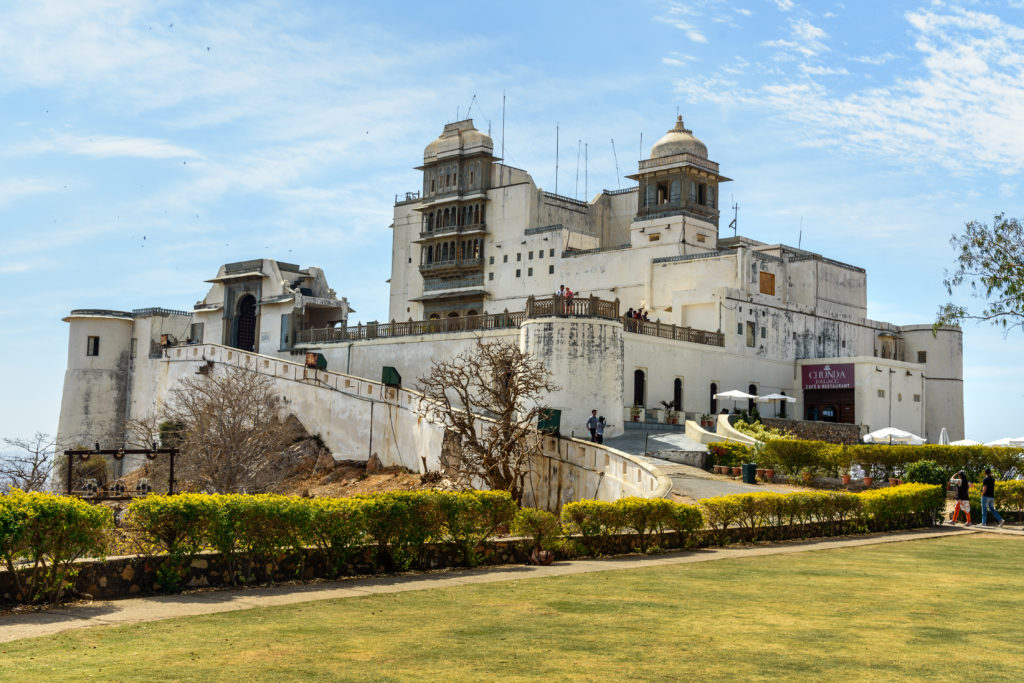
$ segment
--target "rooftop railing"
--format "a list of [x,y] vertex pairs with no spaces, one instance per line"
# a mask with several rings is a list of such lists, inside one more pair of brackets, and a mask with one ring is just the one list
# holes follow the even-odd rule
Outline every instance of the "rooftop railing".
[[593,297],[568,297],[554,296],[538,298],[532,296],[527,299],[525,311],[455,317],[416,321],[360,324],[356,326],[300,330],[296,335],[296,344],[326,344],[365,340],[447,333],[519,328],[526,320],[542,317],[587,317],[619,321],[627,332],[654,336],[666,339],[713,346],[724,347],[724,334],[664,323],[623,318],[619,312],[620,300],[609,301]]

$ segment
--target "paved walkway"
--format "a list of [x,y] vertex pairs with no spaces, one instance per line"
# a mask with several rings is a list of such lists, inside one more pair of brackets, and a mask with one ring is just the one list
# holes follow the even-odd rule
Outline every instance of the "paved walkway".
[[[560,562],[546,567],[510,565],[488,568],[451,570],[440,572],[356,579],[295,586],[283,586],[125,599],[0,617],[0,642],[54,634],[77,628],[118,625],[321,600],[349,598],[377,594],[587,573],[684,564],[725,559],[765,556],[908,541],[981,532],[980,528],[945,527],[888,534],[729,548],[721,548],[650,556],[642,555]],[[1019,529],[985,529],[995,533],[1024,536]]]

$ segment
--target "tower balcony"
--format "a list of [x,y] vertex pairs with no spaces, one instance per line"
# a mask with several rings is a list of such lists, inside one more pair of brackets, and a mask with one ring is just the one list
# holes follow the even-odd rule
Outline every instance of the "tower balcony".
[[452,225],[441,227],[436,227],[431,230],[424,230],[419,233],[420,240],[415,240],[417,243],[426,241],[436,237],[456,235],[485,234],[488,231],[484,222],[461,225]]
[[436,277],[445,274],[467,273],[482,270],[484,263],[483,257],[476,258],[466,258],[442,260],[437,260],[427,263],[420,264],[419,269],[424,276]]

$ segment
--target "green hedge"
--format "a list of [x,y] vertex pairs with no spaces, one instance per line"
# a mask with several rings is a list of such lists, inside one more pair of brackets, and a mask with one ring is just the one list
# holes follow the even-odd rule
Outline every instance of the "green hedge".
[[[286,556],[305,557],[304,548],[318,548],[336,577],[356,555],[371,552],[376,569],[390,571],[416,565],[427,543],[452,542],[461,552],[464,565],[478,564],[477,548],[493,534],[506,529],[529,538],[533,547],[582,547],[594,556],[621,547],[621,535],[629,534],[642,552],[650,549],[656,540],[664,548],[666,532],[677,532],[673,546],[693,546],[705,525],[716,531],[721,544],[738,528],[749,541],[928,526],[944,508],[944,487],[910,484],[857,494],[839,492],[757,493],[706,499],[695,506],[659,499],[629,497],[613,502],[583,501],[565,504],[559,516],[526,507],[517,511],[509,493],[486,491],[451,493],[431,491],[394,492],[346,499],[311,499],[274,495],[152,495],[131,501],[124,518],[125,531],[139,542],[146,553],[166,555],[158,579],[162,590],[177,591],[189,574],[192,560],[202,551],[220,551],[228,567],[228,583],[252,583],[259,567],[277,568]],[[103,555],[113,523],[111,510],[68,497],[16,491],[0,498],[0,556],[16,578],[20,601],[57,601],[75,577],[72,563],[82,555]],[[998,482],[1001,509],[1024,509],[1024,482]]]
[[808,472],[829,476],[837,476],[855,465],[861,467],[869,476],[884,477],[904,477],[910,464],[926,460],[933,461],[937,466],[954,471],[966,469],[973,479],[988,466],[1002,478],[1008,479],[1024,475],[1024,449],[1003,447],[926,445],[884,445],[876,444],[840,445],[817,441],[793,440],[775,440],[764,443],[754,457],[760,467],[773,467],[782,473],[793,474]]
[[19,490],[14,490],[0,497],[0,557],[14,579],[16,598],[23,602],[54,602],[60,600],[65,590],[72,585],[77,572],[73,565],[74,561],[86,554],[103,554],[107,545],[107,535],[113,524],[113,515],[109,508],[91,505],[78,499],[45,493],[26,493]]
[[590,555],[600,555],[611,549],[611,538],[624,533],[632,533],[637,537],[638,547],[643,553],[649,548],[651,539],[654,534],[661,536],[666,530],[678,531],[683,536],[681,546],[689,546],[692,542],[692,534],[703,526],[703,520],[699,510],[695,506],[672,502],[666,499],[651,499],[635,497],[626,497],[613,502],[587,500],[569,503],[563,506],[561,516],[563,527],[566,533],[579,536],[580,542]]

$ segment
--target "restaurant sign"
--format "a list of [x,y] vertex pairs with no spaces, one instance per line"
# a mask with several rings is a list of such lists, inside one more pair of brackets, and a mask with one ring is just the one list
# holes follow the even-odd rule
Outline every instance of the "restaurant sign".
[[846,389],[854,387],[854,363],[844,364],[802,365],[802,384],[804,390],[833,389]]

